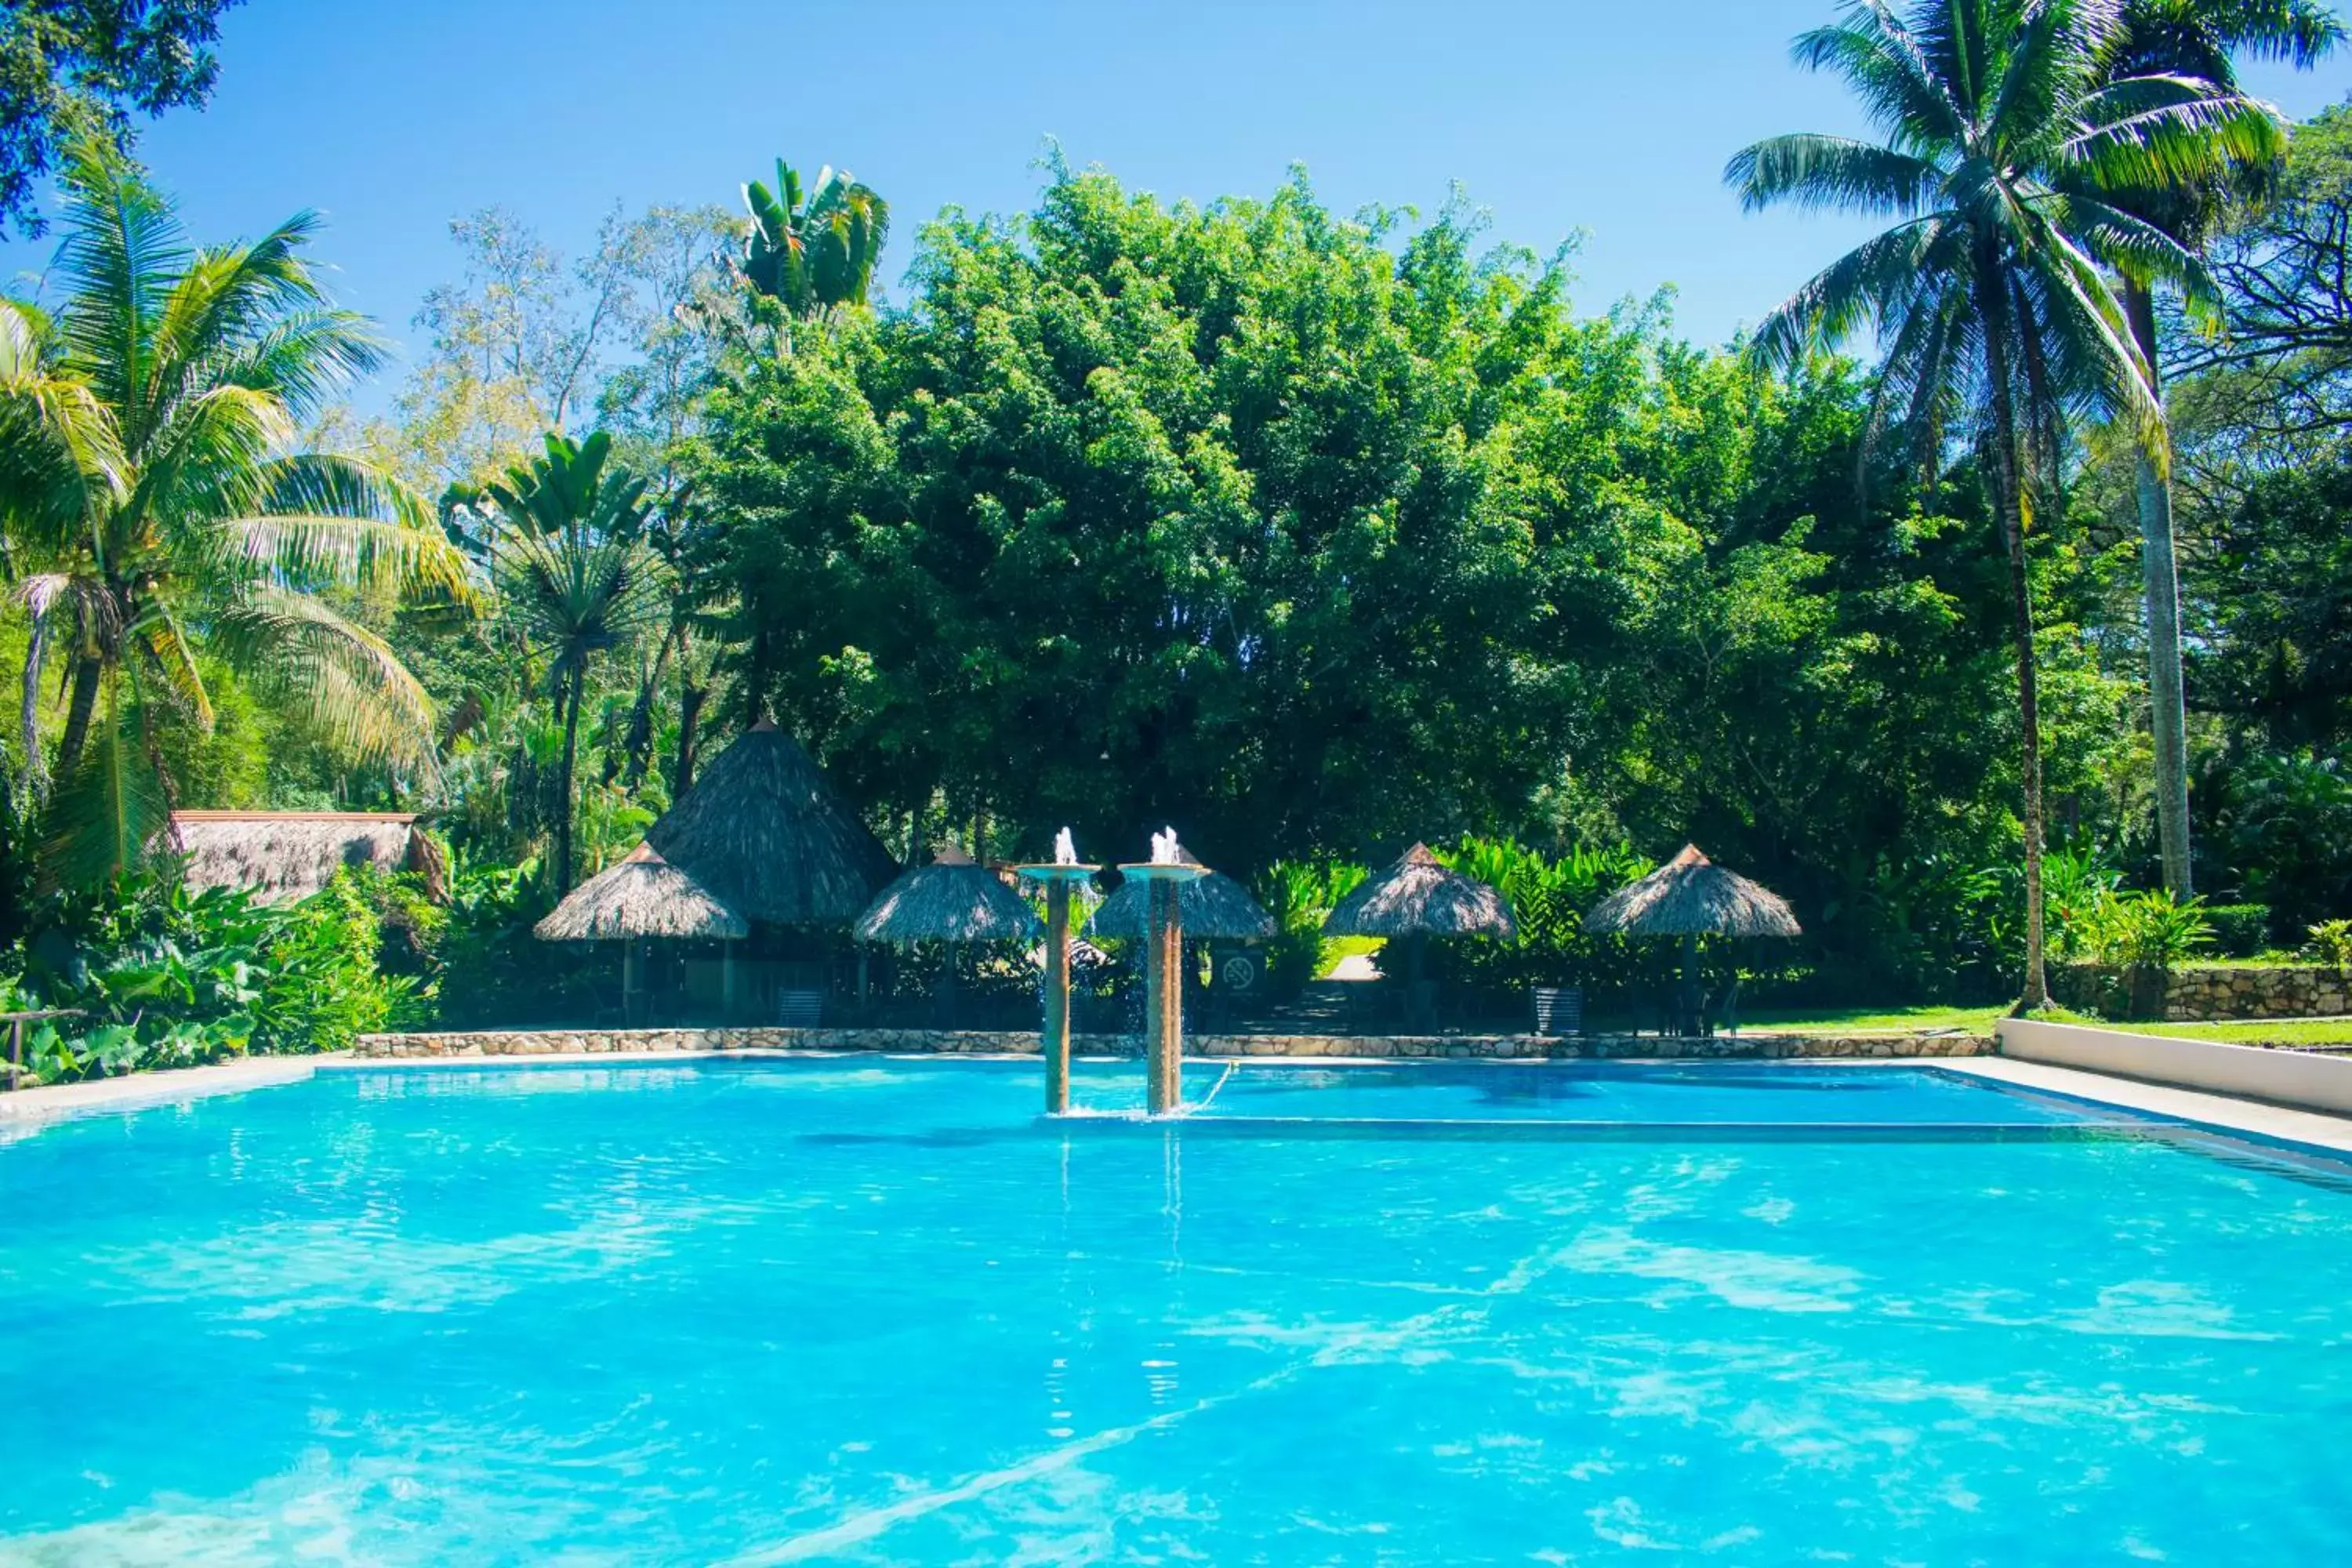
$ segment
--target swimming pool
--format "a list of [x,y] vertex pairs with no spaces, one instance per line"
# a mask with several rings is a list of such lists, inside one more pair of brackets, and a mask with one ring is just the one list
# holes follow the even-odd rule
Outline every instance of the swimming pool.
[[[2192,1139],[1924,1069],[1602,1066],[1188,1069],[1202,1117],[1172,1128],[1116,1120],[1041,1122],[1036,1064],[837,1060],[333,1071],[285,1089],[61,1123],[0,1149],[0,1558],[16,1561],[1066,1563],[1597,1563],[1677,1551],[1727,1563],[2342,1563],[2352,1552],[2339,1447],[2352,1400],[2352,1173]],[[1102,1107],[1140,1097],[1135,1065],[1080,1066],[1078,1098]]]

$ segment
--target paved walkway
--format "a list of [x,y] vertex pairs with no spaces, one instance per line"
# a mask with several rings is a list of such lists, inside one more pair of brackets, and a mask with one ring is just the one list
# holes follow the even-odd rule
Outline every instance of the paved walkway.
[[1972,1074],[1988,1079],[2182,1120],[2221,1129],[2352,1153],[2352,1119],[2063,1068],[1993,1057],[1938,1060],[1932,1064],[1939,1070]]

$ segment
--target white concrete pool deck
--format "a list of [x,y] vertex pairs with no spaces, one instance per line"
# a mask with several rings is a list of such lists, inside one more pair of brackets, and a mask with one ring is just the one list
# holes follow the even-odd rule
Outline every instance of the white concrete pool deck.
[[[562,1053],[524,1058],[357,1058],[342,1055],[262,1058],[0,1093],[0,1142],[24,1134],[54,1119],[89,1113],[181,1104],[307,1080],[319,1071],[529,1070],[551,1066],[593,1066],[710,1059],[715,1057],[761,1058],[871,1057],[873,1053],[745,1049],[724,1052]],[[2352,1119],[2071,1068],[1990,1056],[1924,1060],[1874,1058],[1796,1059],[1743,1064],[1794,1073],[1827,1068],[1869,1070],[1927,1068],[2063,1096],[2345,1155],[2352,1155]],[[1443,1063],[1503,1072],[1540,1071],[1585,1063],[1533,1059]],[[1316,1068],[1358,1065],[1412,1070],[1418,1064],[1384,1058],[1315,1058]],[[925,1057],[902,1059],[1031,1061],[1035,1058]]]

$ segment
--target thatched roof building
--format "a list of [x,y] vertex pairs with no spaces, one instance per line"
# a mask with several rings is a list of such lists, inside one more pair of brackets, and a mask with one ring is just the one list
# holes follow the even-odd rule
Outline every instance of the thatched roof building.
[[1694,845],[1688,845],[1666,865],[1618,890],[1587,914],[1585,929],[1595,933],[1621,932],[1634,936],[1678,936],[1706,934],[1794,937],[1801,931],[1787,901],[1758,884],[1714,864]]
[[924,940],[964,943],[1004,940],[1030,941],[1039,935],[1043,926],[1027,903],[992,868],[977,864],[958,849],[943,849],[931,865],[907,871],[891,882],[859,917],[854,930],[859,940],[906,944]]
[[[1187,938],[1227,940],[1257,940],[1273,936],[1276,924],[1238,881],[1223,874],[1213,872],[1179,886],[1178,909],[1183,932]],[[1148,910],[1144,881],[1130,878],[1096,909],[1087,928],[1099,936],[1139,940],[1147,934]]]
[[573,889],[533,931],[543,941],[588,941],[650,938],[739,940],[749,934],[749,923],[685,871],[669,864],[648,845],[641,843],[629,856]]
[[1423,844],[1416,844],[1389,868],[1359,885],[1336,906],[1322,927],[1325,935],[1381,937],[1488,935],[1507,939],[1516,936],[1516,921],[1507,901],[1496,889],[1443,866]]
[[185,857],[184,879],[191,888],[243,888],[266,903],[291,902],[317,893],[345,867],[369,863],[386,872],[415,870],[425,874],[428,896],[442,897],[444,868],[433,840],[417,827],[413,814],[225,811],[189,810],[172,813],[167,847]]
[[807,751],[764,718],[704,767],[696,781],[648,832],[646,840],[668,863],[684,869],[732,910],[751,921],[798,926],[845,923],[856,919],[897,868],[889,853],[826,780]]

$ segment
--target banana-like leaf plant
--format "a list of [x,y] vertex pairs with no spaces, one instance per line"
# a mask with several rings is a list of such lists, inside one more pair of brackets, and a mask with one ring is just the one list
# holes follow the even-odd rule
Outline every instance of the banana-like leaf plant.
[[779,159],[774,188],[754,180],[742,190],[751,221],[738,270],[757,295],[777,301],[793,318],[814,318],[839,307],[863,306],[868,300],[874,271],[887,237],[889,213],[886,200],[845,172],[824,167],[805,196],[798,172]]

